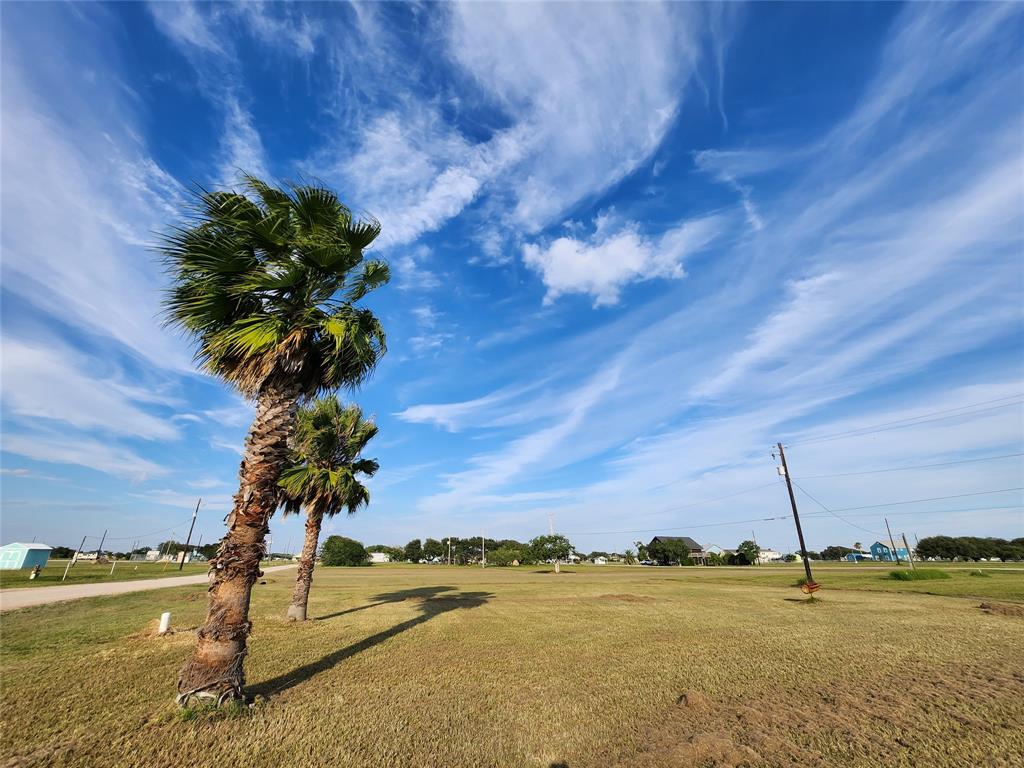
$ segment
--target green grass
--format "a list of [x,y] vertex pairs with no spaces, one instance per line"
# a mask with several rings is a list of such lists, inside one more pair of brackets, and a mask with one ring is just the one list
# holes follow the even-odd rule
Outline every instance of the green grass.
[[[680,568],[574,567],[558,576],[536,567],[478,569],[438,566],[394,566],[353,569],[316,569],[308,623],[293,625],[283,619],[292,586],[292,572],[271,573],[253,592],[248,684],[258,698],[251,710],[179,712],[173,705],[175,674],[195,642],[194,631],[205,611],[205,588],[200,585],[35,607],[3,614],[0,650],[0,765],[129,766],[186,764],[391,766],[657,766],[944,766],[1024,764],[1024,667],[1019,644],[1024,617],[979,609],[979,602],[1024,602],[1024,572],[1004,568],[987,579],[969,579],[967,569],[939,582],[897,582],[880,570],[820,569],[814,576],[824,586],[811,610],[793,583],[801,568]],[[173,635],[158,638],[154,631],[162,610],[172,610]],[[922,587],[970,596],[920,594]]]
[[914,569],[912,570],[897,570],[889,572],[889,578],[901,581],[923,581],[946,580],[954,578],[949,572],[936,569]]
[[[188,575],[205,574],[209,568],[206,562],[188,563],[179,572],[177,563],[162,563],[119,561],[115,564],[109,562],[105,564],[86,561],[79,561],[68,570],[66,580],[62,581],[68,560],[50,560],[36,579],[29,579],[30,569],[10,570],[0,570],[0,588],[5,589],[34,588],[64,585],[125,581]],[[284,565],[284,561],[279,561],[263,565]]]

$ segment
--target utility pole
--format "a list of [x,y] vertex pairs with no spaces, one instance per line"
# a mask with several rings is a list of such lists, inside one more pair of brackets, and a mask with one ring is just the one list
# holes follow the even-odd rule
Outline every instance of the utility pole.
[[896,559],[897,564],[900,565],[902,564],[900,557],[893,538],[889,524],[886,517],[885,521],[892,548],[893,553]]
[[785,479],[792,509],[806,575],[808,587],[817,587],[816,582],[814,582],[799,518],[797,506],[784,451],[783,445],[780,441],[777,445],[779,452],[782,465],[782,472]]
[[70,568],[75,562],[82,548],[87,537],[83,536],[82,542],[69,562],[66,568],[62,578],[62,582],[65,580],[67,575]]
[[482,568],[486,568],[485,545],[484,535],[482,533],[481,538],[481,564]]
[[906,549],[908,554],[908,557],[912,570],[916,569],[909,545],[907,541],[905,533],[901,534]]
[[102,546],[105,541],[105,537],[108,531],[105,529],[98,549],[97,550],[97,564],[102,554]]
[[549,529],[549,535],[554,535],[555,531],[554,530],[553,513],[548,513]]
[[201,499],[200,497],[194,510],[190,527],[180,563],[179,564],[179,571],[182,570],[188,553],[190,542],[197,516],[199,507],[201,503]]

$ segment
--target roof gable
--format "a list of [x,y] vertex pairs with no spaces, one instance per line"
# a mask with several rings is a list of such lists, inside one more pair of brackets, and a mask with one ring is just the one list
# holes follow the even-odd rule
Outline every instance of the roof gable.
[[702,550],[702,546],[692,538],[685,536],[656,536],[652,539],[652,543],[655,541],[666,542],[679,541],[692,550]]
[[34,542],[30,543],[12,542],[0,548],[5,550],[8,549],[41,550],[52,550],[53,548],[45,544]]

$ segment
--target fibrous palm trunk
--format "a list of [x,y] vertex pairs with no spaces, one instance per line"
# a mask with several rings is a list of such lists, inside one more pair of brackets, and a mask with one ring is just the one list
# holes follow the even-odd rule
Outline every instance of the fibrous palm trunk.
[[226,522],[228,530],[210,564],[207,617],[198,634],[198,642],[192,654],[180,671],[178,683],[178,703],[184,707],[194,700],[216,701],[220,705],[233,699],[242,699],[245,681],[243,665],[251,626],[248,615],[252,586],[262,574],[259,565],[265,550],[264,539],[278,499],[277,482],[288,451],[288,439],[293,429],[298,390],[292,386],[266,385],[258,395],[255,417],[249,431],[240,471],[240,488],[234,499],[233,509]]
[[287,613],[288,619],[295,621],[306,621],[308,597],[312,581],[317,547],[322,523],[323,514],[320,510],[310,509],[307,513],[307,519],[305,525],[305,539],[298,567],[298,572],[292,600]]

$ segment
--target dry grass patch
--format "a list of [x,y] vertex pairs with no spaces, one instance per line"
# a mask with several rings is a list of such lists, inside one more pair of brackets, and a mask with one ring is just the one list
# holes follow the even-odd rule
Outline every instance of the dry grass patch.
[[[418,567],[317,570],[310,605],[311,621],[296,626],[283,620],[291,585],[284,577],[254,590],[248,679],[257,704],[236,714],[178,713],[173,706],[175,672],[188,653],[204,608],[202,587],[165,590],[14,611],[3,616],[1,765],[129,766],[187,764],[202,755],[203,764],[279,765],[552,767],[735,765],[838,765],[1007,765],[1024,762],[1020,735],[1003,727],[1024,717],[1024,674],[1017,618],[978,610],[978,601],[892,591],[828,590],[813,611],[786,599],[803,597],[790,585],[797,572],[727,569],[580,568],[570,579],[521,569]],[[997,599],[1024,587],[1024,574],[982,580],[954,577]],[[150,625],[167,608],[173,612],[174,636],[153,638]],[[868,577],[884,584],[884,570]]]

